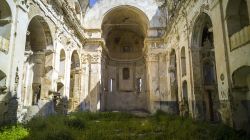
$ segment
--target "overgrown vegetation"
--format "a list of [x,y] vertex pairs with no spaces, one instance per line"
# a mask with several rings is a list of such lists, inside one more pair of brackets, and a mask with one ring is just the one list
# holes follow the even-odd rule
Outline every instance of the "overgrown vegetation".
[[17,139],[32,140],[200,140],[198,139],[207,140],[240,140],[249,139],[246,134],[237,132],[231,128],[221,124],[210,124],[202,122],[196,122],[191,119],[185,119],[180,117],[167,115],[161,112],[159,112],[150,117],[139,117],[125,113],[76,113],[66,116],[57,115],[44,118],[41,117],[35,118],[26,124],[15,126],[2,128],[0,132],[0,140],[13,140]]
[[27,129],[20,125],[16,125],[12,126],[7,126],[0,129],[0,140],[17,140],[22,139],[26,137],[28,137],[29,133],[28,129]]

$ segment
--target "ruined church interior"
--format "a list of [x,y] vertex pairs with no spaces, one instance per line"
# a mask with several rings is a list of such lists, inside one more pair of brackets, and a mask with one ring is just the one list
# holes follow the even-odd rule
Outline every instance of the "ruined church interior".
[[140,112],[152,114],[160,110],[166,113],[214,123],[223,123],[235,129],[249,130],[250,122],[250,0],[0,0],[0,124],[17,122],[21,123],[32,119],[37,116],[49,116],[55,114],[61,114],[65,115],[75,112]]

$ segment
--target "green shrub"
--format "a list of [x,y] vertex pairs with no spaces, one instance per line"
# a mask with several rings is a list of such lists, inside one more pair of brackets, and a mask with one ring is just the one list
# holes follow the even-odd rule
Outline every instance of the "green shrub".
[[1,129],[0,130],[0,140],[13,140],[22,139],[28,136],[29,134],[29,133],[28,129],[25,128],[19,125],[14,125],[16,126],[11,126],[5,127]]
[[78,129],[84,129],[85,128],[85,124],[84,120],[81,119],[74,116],[72,116],[70,117],[65,120],[65,124],[70,127]]

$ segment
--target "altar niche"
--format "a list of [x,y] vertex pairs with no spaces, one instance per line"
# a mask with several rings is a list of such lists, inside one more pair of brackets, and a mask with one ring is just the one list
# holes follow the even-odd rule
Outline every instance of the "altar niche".
[[[104,89],[109,89],[108,93],[104,95],[104,100],[105,110],[110,111],[118,110],[121,111],[147,110],[147,101],[148,96],[146,93],[146,67],[144,57],[145,55],[143,51],[144,45],[144,40],[147,34],[148,20],[146,16],[143,12],[136,8],[131,6],[119,6],[109,11],[106,15],[103,20],[102,27],[102,35],[105,40],[107,49],[103,55],[107,56],[105,61],[106,63],[106,68],[103,72]],[[103,94],[105,91],[103,89]]]

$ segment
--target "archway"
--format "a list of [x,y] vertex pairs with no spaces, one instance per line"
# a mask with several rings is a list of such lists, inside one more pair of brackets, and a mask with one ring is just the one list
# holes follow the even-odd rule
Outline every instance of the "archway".
[[250,95],[250,66],[242,66],[233,72],[232,76],[233,84],[233,91],[231,97],[231,105],[233,108],[232,112],[234,125],[236,128],[241,129],[249,130],[250,122],[250,97],[249,99]]
[[0,11],[0,51],[8,51],[10,38],[11,28],[12,23],[11,25],[12,18],[11,11],[11,10],[8,4],[5,0],[1,0]]
[[173,112],[177,114],[179,113],[179,101],[178,96],[179,98],[178,93],[178,86],[177,69],[177,64],[176,53],[174,49],[172,51],[171,49],[170,56],[170,64],[169,69],[170,81],[171,99],[174,103],[175,101],[175,107],[173,108]]
[[69,111],[73,111],[77,110],[80,103],[80,86],[81,82],[80,71],[80,59],[77,51],[74,51],[72,54],[71,59],[71,63],[70,80],[70,86],[69,103]]
[[102,93],[108,92],[108,94],[105,94],[105,103],[101,104],[102,108],[108,111],[118,110],[121,111],[147,110],[147,95],[145,94],[146,90],[146,68],[143,51],[145,38],[147,35],[148,24],[148,20],[146,16],[143,12],[136,8],[131,6],[120,6],[112,9],[107,13],[106,13],[102,23],[102,35],[105,40],[107,50],[102,54],[105,56],[106,60],[105,59],[106,64],[102,79],[104,87]]
[[26,38],[25,55],[24,53],[25,58],[24,67],[24,76],[22,92],[22,96],[23,102],[25,106],[36,105],[40,99],[41,98],[47,96],[50,84],[50,82],[45,78],[51,73],[52,67],[52,59],[50,59],[53,54],[51,52],[53,44],[52,43],[52,38],[51,36],[49,27],[47,23],[43,18],[44,17],[37,16],[33,17],[29,24]]
[[213,30],[212,23],[210,18],[207,14],[203,13],[197,18],[194,28],[192,42],[192,49],[191,47],[192,52],[193,75],[194,75],[193,79],[194,85],[194,93],[197,98],[196,98],[199,111],[200,115],[207,120],[213,121],[217,121],[219,119],[218,116],[218,111],[219,103],[217,86],[216,67],[215,54],[214,49]]

